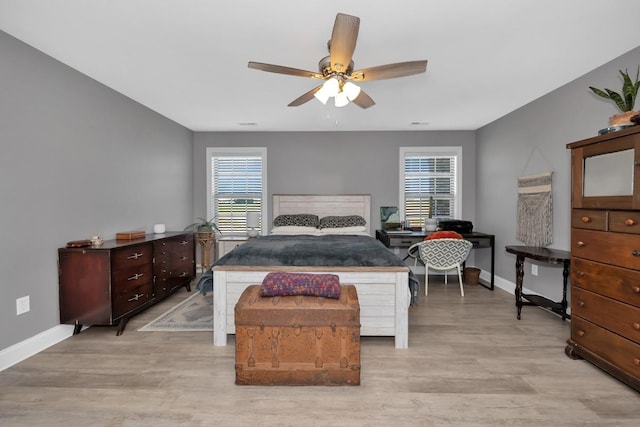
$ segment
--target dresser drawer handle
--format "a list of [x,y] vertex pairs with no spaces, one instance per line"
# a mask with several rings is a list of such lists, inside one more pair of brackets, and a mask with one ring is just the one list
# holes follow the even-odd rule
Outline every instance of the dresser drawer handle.
[[578,241],[577,244],[577,246],[581,247],[586,246],[586,245],[587,244],[582,241]]
[[585,275],[586,274],[582,271],[577,271],[576,274],[578,277],[584,277]]
[[137,253],[137,252],[127,257],[127,259],[137,259],[142,256],[143,256],[143,253]]
[[640,256],[640,250],[636,249],[637,250],[633,250],[632,253],[633,256]]
[[178,260],[182,261],[186,261],[188,258],[187,256],[183,256]]
[[183,246],[187,245],[189,242],[187,241],[181,241],[179,244]]
[[633,287],[633,292],[637,294],[640,293],[640,287],[636,286]]
[[632,362],[634,366],[635,365],[636,366],[640,366],[640,359],[636,358],[634,358]]
[[639,330],[640,330],[640,323],[634,322],[632,326],[633,326],[634,329]]
[[636,225],[635,224],[636,222],[632,219],[627,219],[624,221],[625,225],[630,226]]
[[583,216],[581,219],[583,223],[586,223],[584,224],[591,222],[591,218],[587,216]]
[[145,274],[143,273],[136,273],[136,274],[127,278],[127,280],[131,281],[132,280],[137,280],[143,276]]
[[583,337],[585,334],[586,333],[582,330],[578,330],[577,332],[576,330],[576,334],[580,337]]
[[183,272],[181,273],[180,273],[179,277],[184,278],[184,277],[188,277],[189,275],[189,273],[187,272]]
[[578,302],[578,306],[580,307],[584,307],[585,306],[585,302],[581,300],[581,301]]
[[137,294],[132,297],[133,298],[128,299],[129,302],[136,301],[143,297],[144,297],[145,294]]

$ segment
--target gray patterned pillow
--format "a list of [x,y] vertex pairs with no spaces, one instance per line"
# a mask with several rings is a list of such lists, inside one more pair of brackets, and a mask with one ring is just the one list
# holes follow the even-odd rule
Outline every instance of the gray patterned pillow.
[[317,215],[307,214],[291,214],[287,215],[280,215],[275,218],[272,224],[277,227],[284,226],[296,226],[315,227],[317,228],[320,224],[319,218]]
[[366,220],[362,216],[356,215],[349,215],[347,216],[329,216],[323,217],[320,221],[319,227],[322,229],[327,228],[338,228],[360,226],[366,226]]

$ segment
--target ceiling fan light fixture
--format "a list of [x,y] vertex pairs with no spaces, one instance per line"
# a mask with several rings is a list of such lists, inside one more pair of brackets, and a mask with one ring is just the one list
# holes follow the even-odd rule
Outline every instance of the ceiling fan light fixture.
[[326,91],[326,92],[329,97],[333,97],[337,95],[340,91],[340,83],[336,77],[332,77],[326,81],[323,85],[323,86],[322,90]]
[[329,98],[329,96],[323,87],[314,94],[314,97],[320,101],[321,103],[326,104]]
[[324,80],[323,84],[306,92],[287,105],[291,107],[297,107],[309,101],[315,97],[325,105],[329,98],[334,97],[335,106],[345,106],[351,101],[359,107],[366,110],[376,104],[371,97],[352,82],[359,82],[390,79],[424,73],[427,65],[427,60],[410,61],[387,64],[367,68],[354,71],[353,54],[355,50],[359,30],[360,18],[342,13],[337,13],[330,39],[327,45],[330,54],[322,58],[318,63],[318,72],[271,64],[250,61],[248,66],[253,69],[280,74]]
[[350,82],[346,82],[343,86],[343,93],[345,93],[349,101],[353,101],[360,94],[361,88],[355,84],[349,81]]
[[349,99],[346,93],[345,92],[341,92],[335,95],[335,106],[337,107],[341,107],[345,106],[349,103]]

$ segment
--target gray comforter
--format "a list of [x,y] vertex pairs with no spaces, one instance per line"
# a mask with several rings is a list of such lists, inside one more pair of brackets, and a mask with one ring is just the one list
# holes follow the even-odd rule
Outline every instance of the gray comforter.
[[[370,236],[348,235],[331,235],[321,236],[299,235],[270,235],[251,239],[225,255],[215,262],[214,266],[228,265],[247,266],[305,266],[356,267],[405,266],[401,259],[396,256],[384,246],[381,242]],[[196,288],[203,294],[213,289],[213,275],[210,268],[200,279]],[[409,276],[409,285],[411,289],[412,305],[417,303],[417,290],[418,282],[410,271]]]

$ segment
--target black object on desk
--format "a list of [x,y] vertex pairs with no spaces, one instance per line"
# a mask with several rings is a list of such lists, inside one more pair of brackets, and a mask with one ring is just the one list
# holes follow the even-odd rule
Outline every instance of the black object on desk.
[[[567,287],[569,272],[570,256],[570,252],[566,251],[541,247],[525,246],[506,246],[506,252],[516,255],[516,281],[515,294],[517,310],[517,319],[521,319],[521,310],[523,305],[530,305],[544,307],[562,316],[562,320],[571,317],[566,313],[567,307]],[[525,258],[529,258],[538,261],[551,264],[563,264],[563,296],[562,301],[556,302],[544,297],[537,295],[523,294],[522,289],[524,273],[524,264]]]
[[[422,231],[395,231],[376,230],[376,238],[382,242],[387,248],[409,248],[414,244],[423,241],[425,237],[431,233]],[[491,277],[489,287],[481,282],[479,284],[487,289],[494,290],[494,258],[495,236],[493,235],[477,232],[472,232],[468,233],[460,233],[464,239],[473,242],[473,249],[480,248],[491,248]]]

